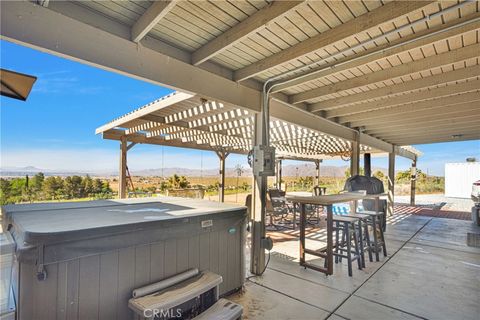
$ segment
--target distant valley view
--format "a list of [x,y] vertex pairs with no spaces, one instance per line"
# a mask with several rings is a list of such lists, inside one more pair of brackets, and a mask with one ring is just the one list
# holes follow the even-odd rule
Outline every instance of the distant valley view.
[[[5,177],[22,177],[26,175],[33,175],[41,171],[46,176],[69,176],[76,175],[83,176],[88,175],[94,177],[113,177],[118,176],[118,172],[110,171],[87,172],[83,171],[67,170],[51,170],[29,166],[27,167],[6,167],[0,168],[0,176]],[[161,168],[137,170],[132,169],[130,173],[134,176],[149,177],[169,177],[175,174],[182,176],[193,177],[211,177],[218,176],[218,169],[193,169],[185,168],[172,167],[168,168]],[[301,177],[302,176],[315,176],[315,166],[309,163],[298,165],[286,165],[282,167],[282,172],[283,176]],[[321,177],[343,177],[349,166],[333,166],[321,165]],[[226,168],[226,177],[233,177],[237,176],[235,168]],[[243,176],[251,176],[252,172],[249,167],[243,166]],[[387,169],[374,167],[371,171],[380,171],[386,175]]]
[[[0,183],[0,204],[46,201],[56,201],[85,200],[113,198],[117,197],[118,191],[118,174],[114,172],[98,172],[64,171],[47,170],[34,167],[24,167],[20,168],[2,168]],[[182,189],[188,197],[192,190],[196,194],[200,193],[205,199],[218,200],[219,178],[218,169],[213,169],[162,168],[132,171],[128,183],[129,197],[139,197],[157,195],[182,195]],[[285,165],[282,169],[282,188],[287,191],[311,191],[316,184],[314,165],[309,163],[298,165]],[[252,177],[251,168],[242,167],[240,171],[236,168],[227,168],[225,186],[226,201],[243,203],[247,194],[251,192]],[[322,165],[321,170],[320,185],[326,187],[329,194],[337,193],[342,190],[346,179],[349,175],[349,166],[330,166]],[[427,176],[418,169],[417,193],[442,193],[444,189],[444,177]],[[395,194],[400,195],[409,194],[410,188],[410,170],[396,172]],[[372,168],[373,175],[382,180],[386,186],[387,181],[385,168]],[[274,177],[269,177],[268,183],[271,188],[274,184]]]

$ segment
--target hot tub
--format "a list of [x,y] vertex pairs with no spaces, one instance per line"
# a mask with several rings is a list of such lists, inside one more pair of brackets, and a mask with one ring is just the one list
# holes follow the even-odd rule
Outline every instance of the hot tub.
[[12,282],[17,304],[17,319],[50,319],[57,318],[80,319],[131,319],[133,315],[128,308],[128,301],[134,289],[190,269],[209,270],[224,277],[219,294],[224,294],[240,288],[243,284],[245,276],[244,250],[246,215],[245,207],[200,200],[162,197],[154,198],[63,203],[12,205],[3,207],[4,221],[16,244]]

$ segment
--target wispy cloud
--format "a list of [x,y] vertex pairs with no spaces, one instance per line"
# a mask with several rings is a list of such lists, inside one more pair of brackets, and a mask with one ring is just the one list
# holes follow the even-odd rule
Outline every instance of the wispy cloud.
[[82,80],[75,76],[70,74],[72,73],[65,70],[60,70],[47,73],[42,73],[38,75],[38,79],[35,85],[31,91],[35,93],[46,94],[60,94],[64,93],[73,94],[97,94],[108,89],[107,87],[101,86],[89,86],[85,84]]
[[35,142],[44,143],[62,143],[66,141],[62,139],[52,138],[41,138],[39,139],[34,139]]

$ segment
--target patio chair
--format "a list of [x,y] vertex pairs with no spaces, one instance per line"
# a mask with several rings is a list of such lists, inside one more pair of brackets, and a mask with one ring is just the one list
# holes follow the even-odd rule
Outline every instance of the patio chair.
[[314,186],[313,189],[312,193],[314,196],[318,196],[325,195],[326,193],[326,187]]
[[[314,196],[318,196],[325,195],[326,193],[326,187],[322,187],[317,185],[313,187],[312,194]],[[314,207],[316,211],[316,217],[318,224],[320,223],[321,215],[324,213],[323,206],[314,206]]]
[[285,197],[286,193],[287,192],[274,188],[268,190],[268,194],[269,194],[271,198],[276,198]]
[[[287,228],[286,224],[290,224],[293,222],[288,220],[288,215],[292,210],[285,200],[284,195],[285,195],[283,192],[283,197],[281,191],[277,189],[268,190],[267,197],[266,208],[266,212],[269,217],[269,226],[277,230],[281,228]],[[279,222],[283,222],[282,226]]]

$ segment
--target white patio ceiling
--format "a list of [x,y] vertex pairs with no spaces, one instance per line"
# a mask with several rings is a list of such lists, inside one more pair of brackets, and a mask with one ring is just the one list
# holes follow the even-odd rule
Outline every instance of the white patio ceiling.
[[[480,97],[479,34],[480,24],[479,1],[288,1],[234,0],[230,1],[165,1],[158,3],[146,1],[127,1],[49,2],[47,7],[21,2],[2,2],[1,38],[187,92],[192,92],[208,100],[239,106],[251,112],[259,111],[262,83],[274,75],[291,81],[275,87],[270,115],[281,121],[290,121],[300,126],[350,141],[359,136],[363,143],[377,149],[390,152],[397,146],[414,144],[480,139]],[[298,80],[292,77],[302,75]]]
[[[254,113],[246,109],[216,101],[205,100],[198,96],[180,92],[176,92],[148,104],[118,118],[96,129],[96,134],[102,134],[105,139],[119,140],[124,135],[128,141],[140,143],[164,145],[216,151],[222,150],[234,153],[246,154],[253,148],[252,144],[254,125]],[[342,156],[349,157],[351,149],[350,141],[332,136],[297,125],[293,123],[271,118],[270,131],[270,144],[276,148],[278,158],[289,159],[310,160],[325,159]],[[366,145],[361,144],[360,148],[361,152],[378,153],[383,151],[373,149]],[[418,156],[420,152],[410,147],[408,151]]]

